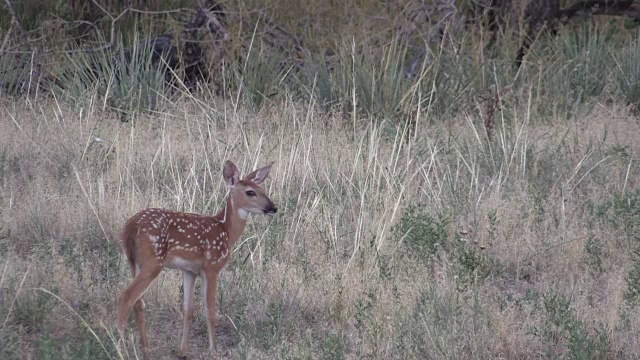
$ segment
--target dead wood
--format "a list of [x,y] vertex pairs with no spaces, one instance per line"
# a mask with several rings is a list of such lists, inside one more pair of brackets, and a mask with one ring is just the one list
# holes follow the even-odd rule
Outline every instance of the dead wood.
[[229,36],[224,26],[225,10],[221,3],[214,0],[200,0],[194,15],[184,28],[182,32],[176,35],[172,34],[162,34],[143,39],[133,46],[122,50],[124,54],[124,61],[128,64],[133,58],[141,60],[142,56],[134,56],[133,51],[147,51],[151,46],[151,63],[156,66],[167,66],[170,70],[164,75],[168,82],[175,83],[175,75],[180,76],[180,82],[189,90],[193,90],[197,83],[208,80],[207,55],[205,45],[212,41],[218,44],[223,41],[228,40]]
[[[31,49],[30,70],[27,79],[23,79],[15,81],[3,82],[1,88],[2,90],[26,92],[28,94],[32,94],[33,90],[37,89],[37,84],[39,84],[42,73],[42,67],[39,61],[39,53],[36,48],[30,45]],[[10,0],[4,0],[5,6],[11,17],[11,24],[3,41],[2,46],[0,49],[0,57],[4,54],[11,38],[14,29],[16,29],[19,36],[25,36],[26,33],[14,10]]]
[[[175,34],[158,34],[142,40],[128,48],[117,49],[116,42],[116,23],[130,12],[140,13],[144,11],[131,8],[131,1],[126,8],[117,15],[113,15],[100,5],[98,1],[92,0],[94,4],[110,19],[111,23],[108,43],[95,47],[69,50],[65,50],[66,53],[80,52],[87,53],[92,53],[105,51],[111,53],[112,62],[117,65],[126,67],[128,63],[136,59],[142,59],[141,54],[133,54],[134,51],[147,51],[151,48],[151,63],[155,66],[165,66],[171,71],[167,71],[165,78],[175,83],[176,75],[180,76],[179,81],[190,91],[198,82],[208,80],[206,46],[228,40],[229,36],[225,28],[224,20],[226,11],[222,4],[215,0],[198,0],[195,14],[185,25],[182,31]],[[52,53],[53,49],[38,49],[31,46],[32,55],[29,63],[24,62],[16,65],[12,70],[23,68],[30,66],[32,70],[29,79],[19,79],[6,82],[1,85],[5,90],[15,93],[24,93],[26,83],[30,88],[32,84],[49,83],[56,83],[60,88],[63,84],[57,81],[57,76],[50,74],[44,80],[41,75],[43,66],[38,60],[40,54]],[[26,43],[30,44],[11,5],[10,0],[5,0],[5,4],[12,18],[11,26],[6,34],[0,49],[0,54],[5,50],[12,34],[18,32],[25,38]],[[93,64],[86,70],[95,74],[100,68],[100,64]],[[123,58],[116,54],[123,53]],[[125,64],[117,64],[123,60]]]
[[515,58],[515,65],[518,69],[533,43],[544,31],[548,31],[553,35],[557,34],[558,25],[561,23],[566,23],[581,15],[588,15],[592,16],[599,15],[622,16],[631,18],[636,24],[640,24],[640,5],[634,4],[633,0],[581,0],[564,9],[560,9],[559,0],[530,0],[525,13],[525,19],[527,23],[525,36]]

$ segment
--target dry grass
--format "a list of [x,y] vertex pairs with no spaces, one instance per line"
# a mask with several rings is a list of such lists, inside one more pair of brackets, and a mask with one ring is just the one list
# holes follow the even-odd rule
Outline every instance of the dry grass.
[[[281,210],[275,217],[254,217],[220,282],[218,324],[221,357],[233,359],[316,359],[627,358],[640,357],[639,314],[624,298],[638,240],[596,209],[614,199],[614,194],[636,191],[640,176],[637,160],[640,126],[633,115],[618,106],[597,107],[585,119],[539,124],[525,106],[495,123],[494,141],[489,145],[473,114],[452,120],[447,127],[422,125],[411,137],[378,123],[362,120],[355,131],[340,118],[288,102],[249,113],[217,100],[182,99],[156,115],[139,115],[131,123],[121,123],[115,114],[102,111],[99,103],[78,111],[54,101],[6,100],[0,113],[0,273],[0,353],[2,358],[118,358],[113,347],[115,301],[129,279],[117,236],[125,219],[144,207],[151,206],[214,214],[224,199],[220,164],[230,158],[246,171],[269,161],[276,162],[265,188]],[[168,270],[159,277],[145,297],[154,359],[176,358],[181,320],[181,274]],[[410,245],[411,230],[424,228],[429,219],[446,218],[441,236],[420,232],[414,240],[436,242],[433,253]],[[206,358],[206,324],[199,314],[192,331],[192,358]],[[93,337],[80,320],[84,319],[97,334]],[[410,206],[418,207],[414,219],[407,216]],[[63,302],[36,288],[44,288],[58,295]],[[403,221],[410,233],[397,230]]]

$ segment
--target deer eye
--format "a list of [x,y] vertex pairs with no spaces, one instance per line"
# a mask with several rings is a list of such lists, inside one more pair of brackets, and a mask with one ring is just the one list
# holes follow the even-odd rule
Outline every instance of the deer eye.
[[255,191],[251,190],[247,190],[249,191],[246,191],[246,195],[250,197],[255,197],[256,195]]

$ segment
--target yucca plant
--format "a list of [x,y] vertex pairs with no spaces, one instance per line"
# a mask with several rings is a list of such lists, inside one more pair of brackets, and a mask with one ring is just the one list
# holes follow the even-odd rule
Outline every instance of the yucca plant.
[[305,61],[305,65],[302,69],[301,73],[298,77],[293,89],[300,88],[305,96],[314,97],[317,103],[326,111],[337,105],[341,98],[340,94],[336,85],[333,80],[331,69],[330,58],[323,56],[315,56],[311,54],[307,54]]
[[152,39],[140,40],[136,31],[131,48],[127,49],[121,47],[113,51],[102,49],[95,51],[74,51],[67,54],[67,65],[58,78],[53,90],[58,93],[61,97],[78,106],[87,106],[86,102],[96,100],[93,95],[97,95],[97,99],[106,107],[117,111],[124,115],[131,115],[137,112],[146,111],[154,111],[158,109],[160,100],[165,95],[166,85],[165,81],[171,78],[172,74],[162,59],[162,54],[154,54]]
[[338,48],[338,53],[334,60],[323,57],[308,57],[303,76],[299,79],[303,88],[311,95],[326,109],[338,104],[346,112],[356,111],[356,115],[366,115],[381,119],[395,119],[402,113],[409,101],[411,92],[416,91],[415,79],[406,76],[402,69],[407,53],[407,47],[399,41],[393,41],[379,50],[366,46],[361,46],[344,41]]
[[254,110],[258,110],[264,105],[265,101],[277,95],[285,93],[285,85],[286,77],[290,70],[290,65],[288,65],[282,53],[275,49],[269,47],[259,48],[255,48],[253,42],[246,50],[246,54],[241,55],[239,61],[230,62],[227,67],[224,75],[226,80],[227,88],[226,90],[235,101],[242,101],[244,105],[247,105]]
[[637,60],[640,55],[640,41],[635,37],[625,48],[613,55],[615,60],[617,69],[613,72],[619,88],[628,103],[636,107],[637,110],[640,110],[640,61]]
[[521,69],[521,80],[520,85],[533,90],[534,98],[534,109],[537,113],[536,119],[562,118],[569,119],[588,112],[594,102],[594,98],[600,96],[604,90],[612,68],[611,50],[617,47],[616,40],[616,31],[613,26],[600,26],[592,24],[586,24],[577,29],[565,29],[556,36],[541,36],[527,56],[527,66]]

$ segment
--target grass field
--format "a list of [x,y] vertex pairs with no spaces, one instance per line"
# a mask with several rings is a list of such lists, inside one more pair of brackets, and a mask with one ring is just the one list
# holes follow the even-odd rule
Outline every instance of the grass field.
[[[264,187],[279,209],[278,214],[252,218],[218,284],[218,357],[230,359],[640,359],[640,122],[638,118],[640,48],[635,35],[614,41],[611,29],[591,26],[565,32],[533,49],[528,62],[517,74],[509,61],[514,48],[504,45],[492,59],[451,53],[445,49],[418,71],[419,83],[405,78],[394,62],[408,51],[396,43],[383,47],[378,57],[356,54],[355,46],[343,41],[331,74],[320,71],[292,75],[261,50],[246,55],[243,72],[226,71],[233,96],[218,97],[206,90],[192,95],[180,90],[164,96],[157,72],[142,67],[119,88],[101,80],[85,81],[76,71],[64,89],[35,97],[2,97],[0,104],[0,359],[112,359],[140,357],[138,336],[131,316],[127,353],[116,351],[115,316],[117,297],[131,279],[118,237],[126,219],[147,206],[213,214],[223,206],[222,163],[231,158],[244,173],[273,160],[274,166]],[[145,295],[152,359],[172,359],[178,356],[182,319],[181,273],[165,270]],[[205,320],[198,310],[191,331],[192,359],[208,358]],[[478,45],[464,34],[460,46],[468,50]],[[81,66],[86,59],[77,58],[69,66]],[[203,306],[197,282],[197,307]],[[273,99],[263,96],[276,88]]]

